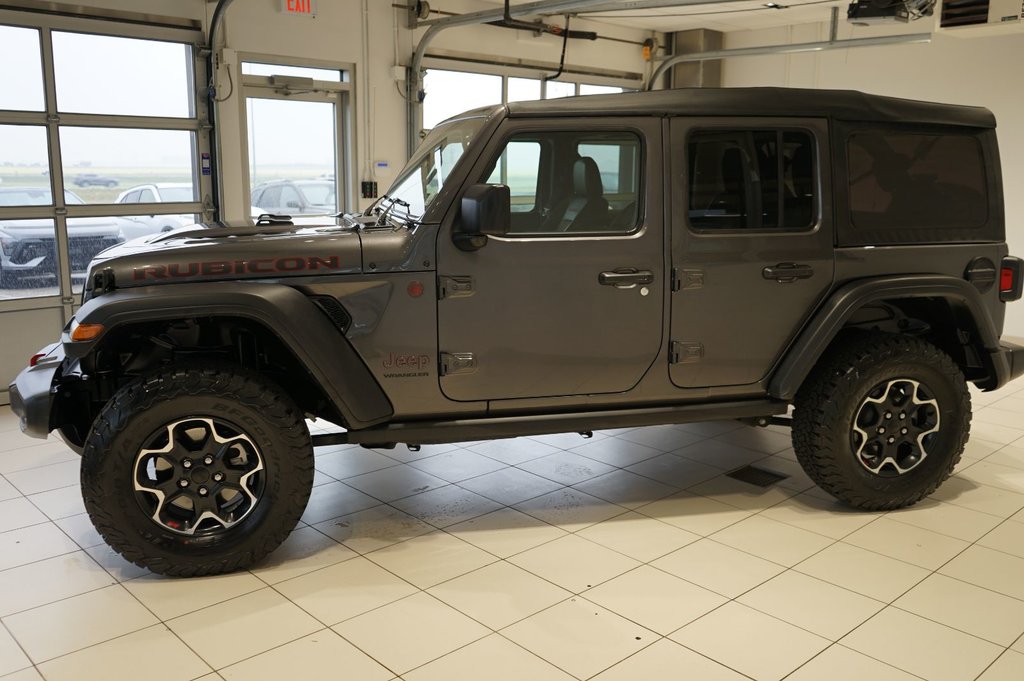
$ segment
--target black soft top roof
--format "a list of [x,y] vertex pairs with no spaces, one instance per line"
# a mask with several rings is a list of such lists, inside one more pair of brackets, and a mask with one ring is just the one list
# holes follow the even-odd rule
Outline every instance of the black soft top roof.
[[877,121],[993,128],[997,125],[993,114],[985,108],[933,103],[867,94],[857,91],[761,87],[757,88],[691,88],[565,98],[540,101],[510,103],[507,110],[512,117],[601,115],[772,116],[826,117],[849,121]]

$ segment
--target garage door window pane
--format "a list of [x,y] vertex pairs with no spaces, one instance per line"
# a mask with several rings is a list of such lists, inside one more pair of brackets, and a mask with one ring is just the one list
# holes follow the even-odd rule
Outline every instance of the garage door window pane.
[[469,110],[502,103],[502,80],[500,76],[439,70],[427,70],[424,80],[424,88],[427,93],[423,108],[423,127],[429,129],[446,119]]
[[580,95],[607,94],[623,93],[623,88],[619,87],[585,84],[580,84]]
[[0,110],[42,111],[44,107],[44,91],[43,87],[39,31],[34,29],[6,26],[0,26],[0,64],[4,65],[0,70]]
[[541,99],[541,84],[539,80],[533,79],[518,78],[510,77],[508,80],[508,89],[507,102],[528,101],[532,101]]
[[124,241],[123,219],[115,217],[91,217],[87,218],[68,218],[69,249],[72,278],[72,288],[74,292],[81,293],[91,260],[103,251]]
[[185,118],[194,116],[192,88],[192,50],[187,44],[65,32],[53,32],[54,63],[59,111],[65,112]]
[[81,196],[89,204],[114,204],[122,194],[144,185],[167,183],[194,189],[193,133],[185,131],[73,127],[63,127],[60,132],[63,167],[65,184]]
[[546,99],[553,99],[576,96],[576,87],[575,83],[571,83],[556,81],[549,81],[546,85]]
[[21,298],[58,295],[55,233],[53,221],[48,219],[32,219],[0,218],[0,301]]
[[242,62],[242,74],[247,75],[270,76],[278,75],[283,76],[291,76],[309,78],[315,80],[331,82],[343,82],[347,80],[343,71],[335,69],[328,69],[250,62]]
[[0,206],[52,205],[48,164],[48,148],[45,127],[39,126],[0,125]]

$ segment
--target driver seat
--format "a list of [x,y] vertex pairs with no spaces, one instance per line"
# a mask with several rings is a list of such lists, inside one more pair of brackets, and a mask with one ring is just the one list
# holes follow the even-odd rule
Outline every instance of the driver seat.
[[556,206],[550,215],[548,224],[552,226],[551,231],[561,232],[572,231],[584,231],[605,227],[609,217],[609,205],[603,194],[603,184],[597,164],[591,157],[580,157],[573,164],[573,179],[572,194]]

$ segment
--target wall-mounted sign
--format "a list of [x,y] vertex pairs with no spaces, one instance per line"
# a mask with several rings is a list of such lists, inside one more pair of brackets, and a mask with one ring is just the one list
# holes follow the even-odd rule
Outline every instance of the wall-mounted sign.
[[317,4],[316,0],[281,0],[281,12],[285,14],[296,16],[316,17],[317,13]]

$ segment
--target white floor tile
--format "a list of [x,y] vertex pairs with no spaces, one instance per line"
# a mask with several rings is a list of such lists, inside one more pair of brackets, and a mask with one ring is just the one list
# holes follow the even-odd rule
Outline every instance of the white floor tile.
[[1005,647],[1012,645],[1024,632],[1024,602],[974,585],[939,574],[933,574],[893,603],[894,606]]
[[506,558],[567,535],[565,531],[511,508],[505,508],[449,527],[446,531],[498,557]]
[[599,432],[592,432],[588,438],[579,433],[571,433],[564,433],[544,435],[529,436],[530,439],[561,449],[569,450],[587,443],[603,439],[608,436]]
[[16,487],[24,495],[29,495],[41,492],[79,484],[80,468],[80,461],[67,461],[67,462],[32,468],[9,473],[5,475],[8,481]]
[[1004,522],[976,542],[980,545],[1024,558],[1024,523],[1018,522]]
[[828,640],[732,601],[674,633],[670,638],[758,681],[778,681],[829,646]]
[[403,542],[366,554],[367,558],[419,588],[424,589],[469,572],[498,560],[496,557],[450,534],[439,531]]
[[998,525],[1002,518],[960,506],[928,499],[909,508],[888,513],[887,518],[933,531],[969,542],[974,542]]
[[817,495],[804,493],[788,499],[761,512],[761,516],[838,540],[852,533],[879,518],[879,514],[855,510],[833,499],[825,499]]
[[969,548],[940,569],[941,573],[961,580],[1024,601],[1024,559],[999,551],[976,545]]
[[545,610],[502,631],[504,636],[579,679],[586,679],[610,667],[658,639],[656,634],[605,609],[581,597],[576,597]]
[[500,504],[456,485],[449,485],[394,501],[392,505],[400,510],[421,520],[435,527],[443,528],[492,512],[501,508]]
[[1020,681],[1024,676],[1024,654],[1009,650],[1004,653],[979,677],[977,681]]
[[252,573],[268,584],[273,584],[355,557],[357,553],[309,526],[293,530],[284,543],[252,569]]
[[86,553],[79,551],[32,563],[0,572],[0,616],[6,616],[114,584],[115,580]]
[[21,492],[8,482],[4,476],[0,475],[0,501],[4,501],[21,496]]
[[380,504],[380,501],[341,482],[334,482],[315,487],[302,517],[303,522],[312,525],[334,518],[348,515]]
[[640,565],[640,563],[626,556],[574,535],[568,535],[511,557],[508,561],[529,571],[574,593],[578,593],[608,580]]
[[504,469],[506,465],[495,460],[467,450],[462,449],[411,462],[412,466],[449,482],[458,482]]
[[47,522],[48,518],[26,498],[20,497],[0,502],[0,533]]
[[612,466],[571,452],[563,451],[543,457],[531,460],[518,465],[519,468],[564,485],[574,485],[608,473],[616,469]]
[[448,482],[407,465],[402,465],[384,469],[347,479],[347,484],[383,502],[389,502],[436,488],[446,486]]
[[593,681],[630,681],[672,679],[683,678],[704,681],[748,681],[749,677],[744,676],[684,647],[668,639],[662,639],[640,651],[593,678]]
[[728,601],[725,597],[652,567],[644,565],[582,593],[583,597],[662,635],[666,635],[695,620]]
[[882,609],[886,604],[795,571],[787,571],[739,597],[738,602],[834,641],[838,640]]
[[55,525],[48,523],[0,533],[0,570],[6,569],[63,554],[77,551],[79,547]]
[[784,570],[782,566],[707,539],[702,539],[653,562],[653,566],[729,598],[734,598],[770,579]]
[[64,518],[86,512],[79,485],[74,485],[32,495],[27,498],[48,517],[53,520]]
[[204,662],[164,625],[160,624],[79,651],[41,664],[40,669],[48,681],[109,681],[113,679],[127,679],[144,677],[148,681],[189,681],[210,672],[210,667]]
[[[269,587],[169,621],[167,625],[193,650],[215,669],[219,669],[283,644],[303,637],[322,628],[322,624]],[[224,631],[240,632],[240,635],[225,636]]]
[[589,526],[626,512],[626,509],[571,488],[563,488],[547,494],[515,505],[516,509],[570,532],[574,532]]
[[890,606],[842,639],[842,644],[876,659],[932,681],[961,681],[975,678],[1003,651],[1001,647]]
[[417,451],[410,450],[406,444],[397,444],[393,449],[378,449],[372,450],[378,453],[403,463],[408,463],[427,458],[443,453],[456,450],[462,448],[457,444],[422,445]]
[[706,496],[730,505],[749,511],[760,511],[777,504],[797,494],[797,491],[777,486],[762,488],[722,475],[692,487],[689,491]]
[[337,480],[342,480],[397,465],[395,460],[377,452],[359,447],[332,451],[315,456],[315,468]]
[[316,524],[314,528],[340,542],[350,549],[362,554],[382,548],[389,545],[435,531],[433,527],[391,506],[379,505],[355,513]]
[[110,586],[3,618],[4,623],[34,662],[39,663],[156,624],[158,620],[126,591],[120,586]]
[[700,539],[700,536],[641,514],[629,512],[579,531],[578,535],[642,562],[649,562]]
[[637,512],[702,536],[707,536],[751,516],[754,511],[746,511],[710,498],[686,492],[681,493],[637,508]]
[[675,425],[663,425],[636,429],[616,436],[620,439],[643,445],[665,452],[673,451],[692,444],[704,439],[702,436],[682,430]]
[[403,675],[405,681],[479,681],[484,675],[488,681],[574,681],[572,677],[519,646],[495,633]]
[[977,483],[956,474],[941,485],[931,498],[965,507],[970,509],[1003,517],[1008,517],[1024,508],[1024,494]]
[[103,539],[95,529],[87,514],[79,514],[55,521],[55,524],[62,530],[77,544],[82,548],[87,548],[98,545],[103,543]]
[[745,427],[714,437],[718,441],[743,447],[748,449],[767,454],[775,454],[792,446],[792,439],[790,434],[782,434],[766,428]]
[[663,450],[640,443],[633,442],[616,437],[610,437],[592,441],[573,447],[572,452],[614,467],[626,467],[659,456]]
[[502,560],[428,589],[429,593],[466,615],[495,630],[501,629],[570,597],[572,593]]
[[840,645],[833,645],[809,661],[787,677],[785,681],[866,681],[919,681],[919,677],[913,675]]
[[277,591],[325,624],[332,625],[405,597],[417,591],[414,586],[368,560],[359,557],[274,585]]
[[616,469],[609,473],[583,482],[574,486],[578,490],[626,508],[636,508],[673,494],[677,492],[676,488],[622,469]]
[[[29,667],[5,676],[3,676],[4,681],[45,681],[43,678],[34,667]],[[0,669],[2,669],[2,663],[0,663]]]
[[504,505],[513,505],[549,493],[562,487],[558,483],[514,467],[508,467],[500,470],[460,482],[459,486],[486,497]]
[[150,574],[124,582],[124,586],[145,606],[164,621],[192,612],[265,588],[265,584],[248,572],[238,572],[231,574],[183,579]]
[[555,447],[530,438],[514,438],[476,443],[466,446],[469,450],[509,465],[517,465],[523,462],[562,451]]
[[883,517],[846,537],[844,542],[931,570],[937,569],[970,545],[964,541]]
[[490,630],[426,593],[418,593],[337,625],[334,630],[395,673],[403,674],[490,634]]
[[105,544],[100,544],[89,548],[85,551],[118,582],[123,582],[143,576],[152,574],[148,570],[129,562],[122,556]]
[[792,566],[831,545],[834,540],[787,524],[775,521],[759,515],[755,515],[728,527],[712,535],[711,538],[718,542],[782,565]]
[[929,574],[927,570],[889,557],[840,542],[829,547],[794,567],[795,570],[880,601],[889,603],[921,581]]
[[220,675],[229,681],[280,681],[284,679],[294,679],[304,681],[332,681],[340,677],[361,681],[386,681],[394,677],[392,673],[330,629],[324,629],[222,669]]
[[[673,451],[675,455],[725,471],[731,470],[753,463],[768,456],[771,452],[757,451],[717,439],[704,440]],[[730,437],[732,433],[721,437]],[[745,432],[741,430],[734,433]]]
[[1024,469],[996,464],[983,460],[971,466],[958,475],[963,478],[976,483],[990,486],[1020,494],[1024,493]]
[[0,626],[0,676],[13,673],[26,668],[31,668],[31,662],[22,649],[14,639],[3,626]]
[[669,453],[665,453],[629,466],[625,470],[680,489],[689,488],[713,478],[721,473],[721,469]]
[[22,446],[16,449],[6,449],[0,448],[0,474],[6,475],[16,471],[70,461],[80,461],[80,457],[72,451],[62,442],[43,442],[32,440],[19,434],[18,438],[22,441]]

